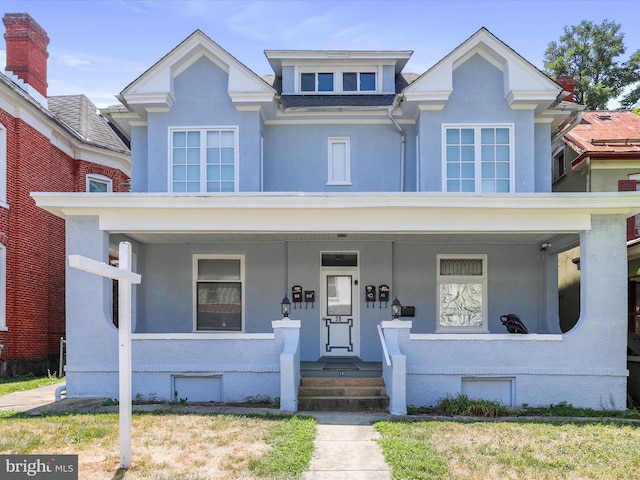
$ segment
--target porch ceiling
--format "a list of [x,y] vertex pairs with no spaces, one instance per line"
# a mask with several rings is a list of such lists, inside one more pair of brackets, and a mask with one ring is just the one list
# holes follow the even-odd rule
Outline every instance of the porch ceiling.
[[405,242],[527,244],[553,243],[553,238],[577,238],[577,233],[591,229],[591,215],[598,214],[630,216],[640,212],[640,192],[588,194],[487,194],[457,195],[430,193],[376,193],[344,194],[283,192],[279,193],[241,193],[230,195],[124,194],[80,194],[32,193],[37,205],[62,218],[90,216],[98,219],[98,228],[113,234],[122,234],[143,243],[183,243],[313,241],[401,241]]
[[295,242],[339,242],[344,244],[386,242],[392,241],[400,243],[443,244],[527,244],[540,245],[544,243],[550,243],[553,249],[559,248],[563,249],[578,245],[579,239],[578,234],[558,235],[548,233],[482,234],[374,234],[337,232],[331,233],[289,233],[285,234],[271,233],[228,233],[148,232],[131,232],[124,235],[143,244],[162,244],[261,243],[279,243],[284,241]]

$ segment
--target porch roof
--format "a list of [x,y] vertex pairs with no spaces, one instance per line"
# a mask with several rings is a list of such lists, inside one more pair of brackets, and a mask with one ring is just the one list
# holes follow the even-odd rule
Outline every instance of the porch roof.
[[154,232],[223,233],[325,233],[329,232],[381,234],[511,233],[577,233],[591,228],[591,214],[618,214],[628,216],[640,213],[640,192],[568,193],[467,195],[434,193],[365,193],[347,194],[286,192],[282,193],[255,193],[184,195],[169,193],[118,193],[114,194],[76,193],[31,193],[38,206],[62,218],[74,216],[98,216],[100,229],[114,233]]

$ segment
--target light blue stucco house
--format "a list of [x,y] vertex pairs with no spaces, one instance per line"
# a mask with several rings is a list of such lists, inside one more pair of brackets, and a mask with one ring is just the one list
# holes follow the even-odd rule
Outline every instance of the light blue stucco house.
[[[297,411],[301,364],[334,357],[381,363],[391,413],[404,414],[408,405],[433,405],[440,397],[459,394],[502,400],[507,405],[543,405],[565,401],[584,407],[626,407],[626,217],[640,212],[640,194],[552,194],[552,143],[578,120],[582,107],[564,99],[568,93],[484,28],[479,30],[421,76],[402,73],[412,51],[317,51],[271,50],[265,52],[275,76],[260,77],[198,30],[120,92],[122,106],[109,114],[132,139],[132,192],[123,194],[32,194],[39,206],[67,220],[67,253],[112,262],[120,240],[132,243],[134,269],[143,279],[133,292],[133,393],[167,399],[238,401],[253,396],[280,398],[282,410]],[[112,286],[109,280],[72,269],[67,269],[67,393],[69,397],[118,396],[118,333],[112,321]],[[563,334],[559,328],[557,253],[581,245],[582,311],[576,327]],[[532,332],[528,335],[508,334],[499,317],[515,312]],[[280,303],[285,295],[292,303],[291,314],[283,320]],[[403,305],[402,316],[393,319],[391,305],[395,298]]]

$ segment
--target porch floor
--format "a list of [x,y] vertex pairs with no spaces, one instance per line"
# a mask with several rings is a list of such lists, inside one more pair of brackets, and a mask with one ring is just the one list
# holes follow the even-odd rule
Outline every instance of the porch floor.
[[343,376],[352,377],[375,378],[382,376],[382,362],[366,362],[361,360],[357,357],[321,357],[318,361],[314,362],[310,361],[302,361],[300,366],[302,377],[336,377]]

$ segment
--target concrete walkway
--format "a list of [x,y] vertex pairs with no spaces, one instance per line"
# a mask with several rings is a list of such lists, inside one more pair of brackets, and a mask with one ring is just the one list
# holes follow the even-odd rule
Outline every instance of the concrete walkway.
[[379,436],[372,426],[372,422],[390,418],[390,414],[366,414],[339,412],[299,412],[316,417],[318,434],[316,438],[309,470],[303,476],[304,480],[385,480],[391,480],[391,472],[383,457],[381,448],[378,443],[374,441]]
[[62,382],[57,384],[41,387],[30,390],[12,393],[0,396],[0,410],[12,410],[24,412],[48,405],[55,402],[55,395],[56,389],[60,386],[65,384]]

